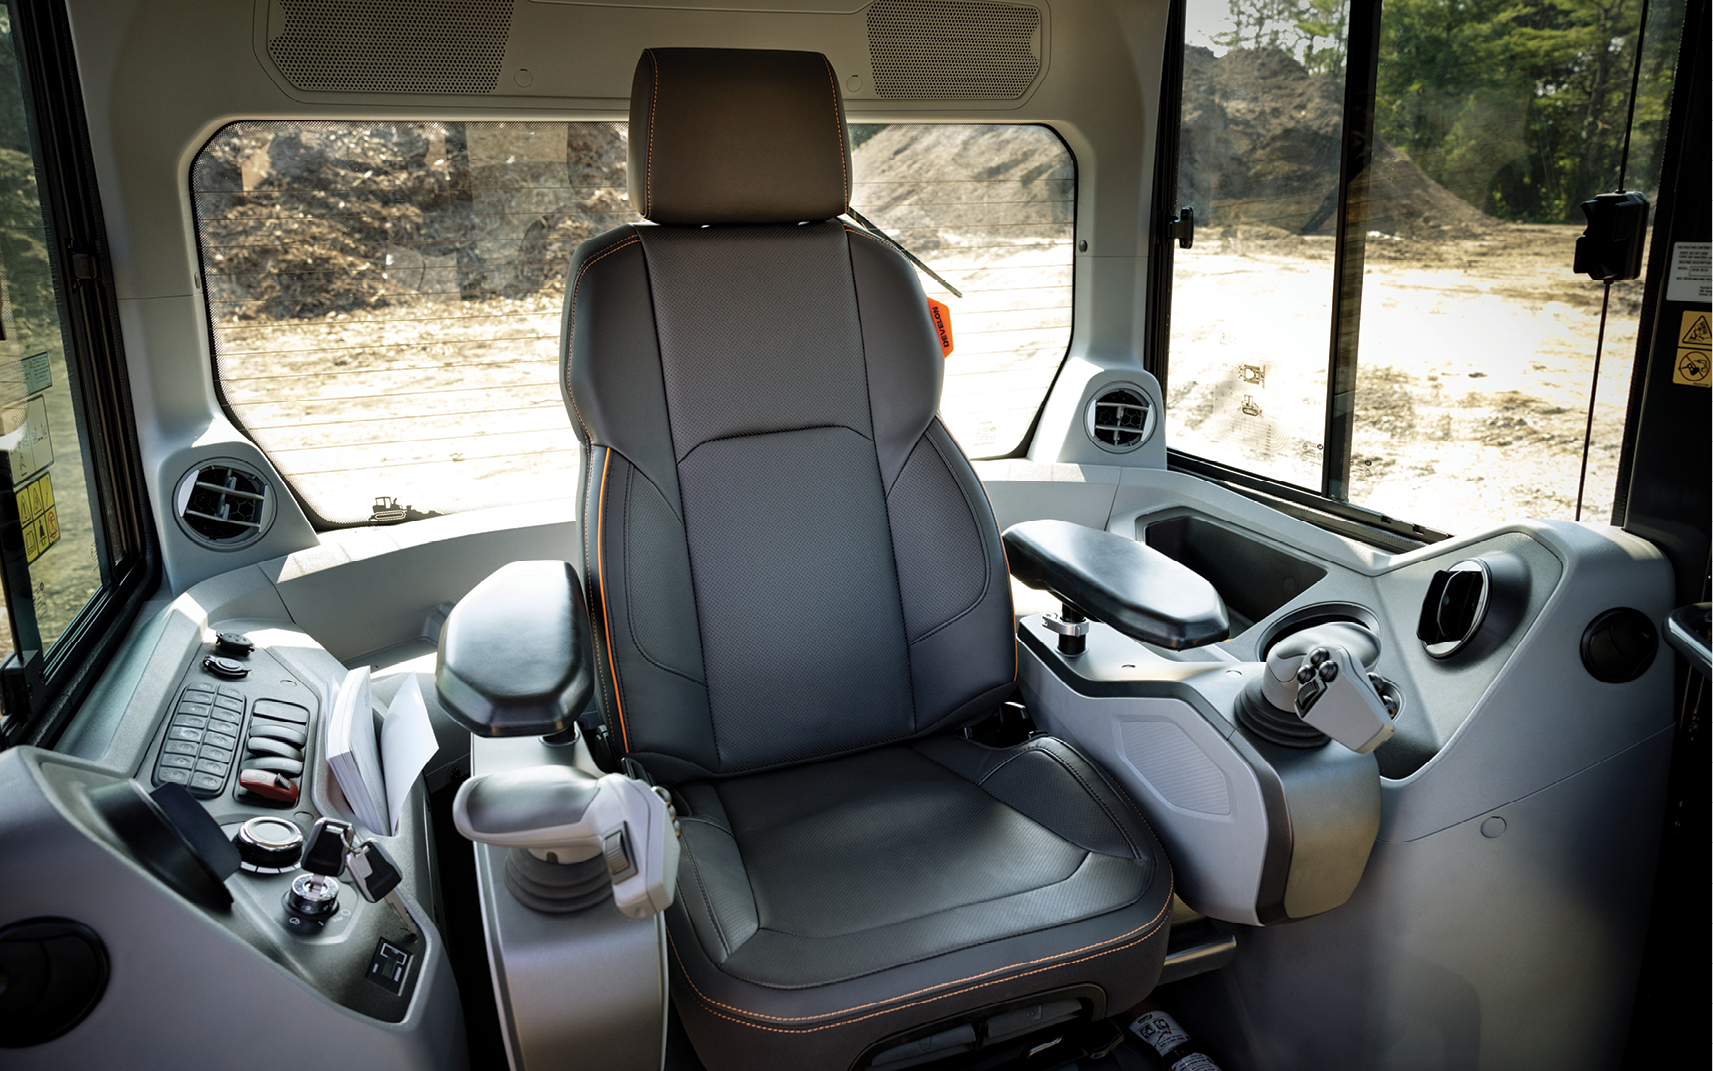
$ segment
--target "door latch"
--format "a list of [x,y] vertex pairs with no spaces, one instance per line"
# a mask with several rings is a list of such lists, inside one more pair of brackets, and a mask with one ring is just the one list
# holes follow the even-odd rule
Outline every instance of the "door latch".
[[1192,205],[1180,207],[1178,216],[1165,220],[1165,235],[1168,240],[1175,238],[1180,249],[1190,249],[1193,245],[1195,226],[1195,215]]

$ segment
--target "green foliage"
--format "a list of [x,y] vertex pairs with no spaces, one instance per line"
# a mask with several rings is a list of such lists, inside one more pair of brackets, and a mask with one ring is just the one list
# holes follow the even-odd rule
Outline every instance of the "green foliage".
[[1229,19],[1234,29],[1212,36],[1213,42],[1228,48],[1236,47],[1279,50],[1298,60],[1309,73],[1342,76],[1347,43],[1348,0],[1229,0]]
[[[1617,186],[1642,0],[1385,0],[1377,91],[1376,133],[1458,197],[1499,218],[1538,222],[1579,222],[1578,203]],[[1337,0],[1230,0],[1233,30],[1215,39],[1226,46],[1277,47],[1297,55],[1312,70],[1342,69],[1345,14]],[[1626,186],[1647,191],[1655,185],[1684,0],[1653,0],[1647,29]]]

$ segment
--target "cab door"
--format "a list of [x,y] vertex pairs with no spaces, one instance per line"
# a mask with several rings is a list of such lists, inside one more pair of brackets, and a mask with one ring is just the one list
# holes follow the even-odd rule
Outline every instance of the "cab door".
[[1401,547],[1524,517],[1606,520],[1612,513],[1643,293],[1641,279],[1604,285],[1572,271],[1584,200],[1615,189],[1655,196],[1683,13],[1682,0],[1595,5],[1436,0],[1234,0],[1230,5],[1177,3],[1168,55],[1155,208],[1148,365],[1165,387],[1168,437],[1176,466],[1282,499]]

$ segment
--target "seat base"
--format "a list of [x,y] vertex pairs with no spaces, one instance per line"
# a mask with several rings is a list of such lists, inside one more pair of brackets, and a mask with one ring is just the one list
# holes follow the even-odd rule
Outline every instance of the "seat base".
[[745,1067],[847,1068],[875,1042],[951,1016],[1072,986],[1096,986],[1109,1007],[1126,1007],[1148,994],[1160,972],[1169,926],[1172,877],[1162,849],[1130,801],[1099,770],[1062,741],[1039,736],[1011,748],[990,748],[952,735],[784,770],[675,788],[686,809],[678,898],[667,919],[675,1003],[708,1071]]

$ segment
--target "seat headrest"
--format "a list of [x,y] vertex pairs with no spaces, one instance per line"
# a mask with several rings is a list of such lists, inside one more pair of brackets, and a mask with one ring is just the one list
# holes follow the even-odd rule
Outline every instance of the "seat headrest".
[[636,69],[631,96],[629,150],[629,189],[632,208],[653,222],[665,224],[770,223],[830,219],[846,210],[850,194],[850,160],[844,115],[834,72],[825,56],[814,52],[736,49],[667,48],[644,50]]

